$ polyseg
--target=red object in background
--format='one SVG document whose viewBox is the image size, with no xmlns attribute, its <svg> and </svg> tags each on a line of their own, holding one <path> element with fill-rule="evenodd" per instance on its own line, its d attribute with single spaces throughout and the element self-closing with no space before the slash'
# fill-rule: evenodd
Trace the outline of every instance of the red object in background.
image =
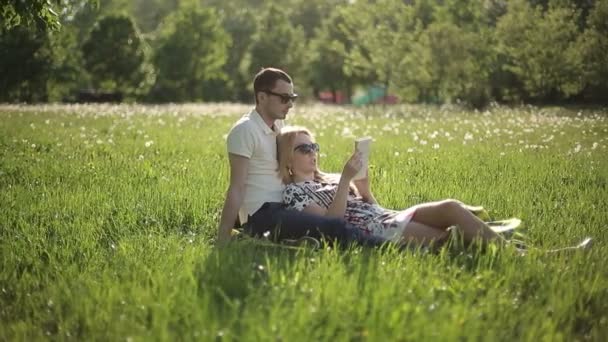
<svg viewBox="0 0 608 342">
<path fill-rule="evenodd" d="M 330 91 L 322 91 L 318 93 L 318 98 L 322 103 L 331 104 L 343 104 L 348 103 L 347 99 L 343 91 L 336 91 L 335 94 Z"/>
<path fill-rule="evenodd" d="M 398 97 L 394 95 L 387 95 L 375 102 L 377 104 L 397 104 L 398 102 Z"/>
<path fill-rule="evenodd" d="M 318 98 L 320 102 L 327 104 L 345 104 L 350 103 L 345 95 L 343 91 L 338 91 L 334 94 L 330 91 L 322 91 L 318 93 Z M 396 104 L 399 102 L 397 96 L 393 95 L 387 95 L 373 102 L 375 104 Z"/>
</svg>

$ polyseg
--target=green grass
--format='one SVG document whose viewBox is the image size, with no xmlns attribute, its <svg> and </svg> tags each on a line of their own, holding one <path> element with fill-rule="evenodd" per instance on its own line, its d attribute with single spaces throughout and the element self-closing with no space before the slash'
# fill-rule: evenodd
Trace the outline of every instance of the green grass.
<svg viewBox="0 0 608 342">
<path fill-rule="evenodd" d="M 420 107 L 367 108 L 299 107 L 291 113 L 289 123 L 311 127 L 322 147 L 321 164 L 325 171 L 340 171 L 357 136 L 373 135 L 371 171 L 374 194 L 384 206 L 397 209 L 428 201 L 451 198 L 488 208 L 493 219 L 516 216 L 524 220 L 528 244 L 544 249 L 570 245 L 589 235 L 595 239 L 592 249 L 564 255 L 548 255 L 534 251 L 522 258 L 507 250 L 495 252 L 444 250 L 438 254 L 354 247 L 343 250 L 296 251 L 241 242 L 216 250 L 214 240 L 228 180 L 225 135 L 233 123 L 248 107 L 227 105 L 146 107 L 145 106 L 0 106 L 0 340 L 227 340 L 339 341 L 362 340 L 543 340 L 548 341 L 599 340 L 608 335 L 608 252 L 606 247 L 608 223 L 608 116 L 606 110 L 569 110 L 562 108 L 493 108 L 485 112 L 467 112 L 454 108 Z"/>
</svg>

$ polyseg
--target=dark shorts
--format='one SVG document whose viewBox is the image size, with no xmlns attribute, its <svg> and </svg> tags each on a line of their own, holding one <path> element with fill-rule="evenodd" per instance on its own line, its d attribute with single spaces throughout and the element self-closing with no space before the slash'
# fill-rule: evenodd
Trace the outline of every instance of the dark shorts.
<svg viewBox="0 0 608 342">
<path fill-rule="evenodd" d="M 285 204 L 276 202 L 265 202 L 261 208 L 248 218 L 248 222 L 244 225 L 244 231 L 250 235 L 256 237 L 266 237 L 274 241 L 279 241 L 285 239 L 297 239 L 306 236 L 313 237 L 319 239 L 326 239 L 345 243 L 354 242 L 366 245 L 378 245 L 384 242 L 364 235 L 360 230 L 344 221 L 344 219 L 332 218 L 306 213 L 300 211 L 287 209 Z"/>
</svg>

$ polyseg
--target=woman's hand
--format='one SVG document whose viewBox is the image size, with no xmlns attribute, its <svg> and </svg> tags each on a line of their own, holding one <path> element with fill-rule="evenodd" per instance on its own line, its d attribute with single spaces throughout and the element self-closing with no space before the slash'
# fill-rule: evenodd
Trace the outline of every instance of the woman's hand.
<svg viewBox="0 0 608 342">
<path fill-rule="evenodd" d="M 364 178 L 356 179 L 358 180 L 353 180 L 354 185 L 355 185 L 358 191 L 361 195 L 368 194 L 370 193 L 370 189 L 369 172 L 370 171 L 366 170 Z"/>
<path fill-rule="evenodd" d="M 337 189 L 331 204 L 328 209 L 325 215 L 331 217 L 344 218 L 346 209 L 351 179 L 359 172 L 363 165 L 361 158 L 361 153 L 356 150 L 346 163 L 342 172 Z"/>
<path fill-rule="evenodd" d="M 363 166 L 363 163 L 361 157 L 361 153 L 356 150 L 346 163 L 343 170 L 342 175 L 342 179 L 346 180 L 350 182 Z"/>
<path fill-rule="evenodd" d="M 357 189 L 357 190 L 362 198 L 365 202 L 374 204 L 377 203 L 371 191 L 371 189 L 369 177 L 369 168 L 366 172 L 365 177 L 357 180 L 354 180 L 353 183 Z"/>
</svg>

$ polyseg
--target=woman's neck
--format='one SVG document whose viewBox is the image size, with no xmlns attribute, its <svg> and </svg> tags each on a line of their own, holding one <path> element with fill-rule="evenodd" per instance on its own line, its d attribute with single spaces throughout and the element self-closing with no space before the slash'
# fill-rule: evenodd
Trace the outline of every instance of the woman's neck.
<svg viewBox="0 0 608 342">
<path fill-rule="evenodd" d="M 297 183 L 307 181 L 313 181 L 314 179 L 314 172 L 309 174 L 303 173 L 294 173 L 292 177 L 294 182 Z"/>
</svg>

